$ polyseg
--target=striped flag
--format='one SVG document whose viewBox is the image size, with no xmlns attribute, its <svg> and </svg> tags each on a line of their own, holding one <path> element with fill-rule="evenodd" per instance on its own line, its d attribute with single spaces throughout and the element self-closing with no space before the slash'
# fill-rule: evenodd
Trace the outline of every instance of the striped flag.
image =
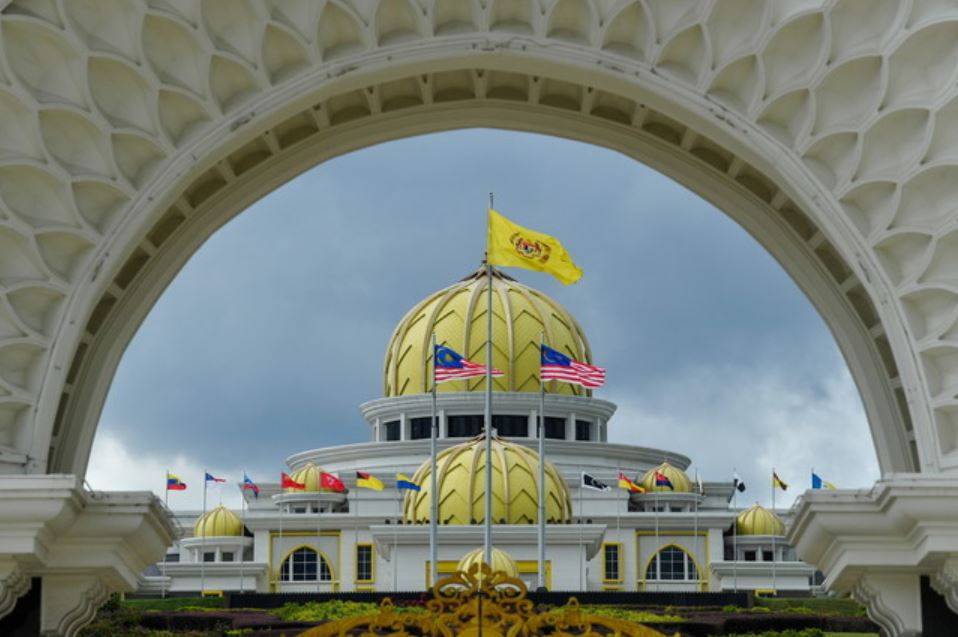
<svg viewBox="0 0 958 637">
<path fill-rule="evenodd" d="M 545 345 L 541 345 L 541 381 L 554 380 L 580 385 L 586 388 L 598 388 L 604 384 L 606 376 L 606 369 L 573 360 L 564 354 Z"/>
<path fill-rule="evenodd" d="M 485 376 L 487 371 L 486 366 L 471 362 L 447 346 L 436 344 L 434 354 L 435 365 L 434 374 L 435 382 L 437 383 Z M 503 372 L 493 368 L 492 377 L 503 377 Z"/>
</svg>

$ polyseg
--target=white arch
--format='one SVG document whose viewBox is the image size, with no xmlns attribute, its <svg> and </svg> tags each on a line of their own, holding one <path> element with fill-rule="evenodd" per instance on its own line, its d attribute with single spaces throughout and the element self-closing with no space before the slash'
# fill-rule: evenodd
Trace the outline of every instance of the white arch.
<svg viewBox="0 0 958 637">
<path fill-rule="evenodd" d="M 779 260 L 813 301 L 833 331 L 863 396 L 885 481 L 868 494 L 805 495 L 788 540 L 826 572 L 830 582 L 869 601 L 873 615 L 892 633 L 920 630 L 918 575 L 936 571 L 933 585 L 953 601 L 955 545 L 948 533 L 958 470 L 958 212 L 954 203 L 958 184 L 958 7 L 915 0 L 491 0 L 201 0 L 0 0 L 0 473 L 83 472 L 100 407 L 124 346 L 165 285 L 207 236 L 255 199 L 325 158 L 405 135 L 470 126 L 494 126 L 566 136 L 620 150 L 688 185 L 739 221 Z M 49 570 L 44 585 L 78 600 L 64 619 L 75 630 L 107 592 L 99 578 L 87 574 L 83 589 Z M 68 484 L 63 476 L 7 476 L 0 496 L 17 484 Z M 862 545 L 854 545 L 863 527 L 882 538 Z M 916 471 L 942 476 L 899 476 L 895 472 Z M 157 546 L 172 537 L 168 529 L 154 538 Z"/>
<path fill-rule="evenodd" d="M 958 15 L 902 1 L 864 12 L 856 3 L 618 3 L 605 12 L 595 3 L 544 3 L 541 11 L 523 12 L 520 3 L 427 2 L 422 17 L 398 4 L 288 2 L 269 6 L 257 2 L 151 3 L 118 0 L 109 8 L 78 3 L 9 3 L 0 19 L 4 40 L 0 113 L 9 124 L 1 134 L 0 197 L 3 201 L 0 327 L 0 461 L 5 472 L 83 471 L 89 437 L 118 355 L 100 332 L 124 343 L 135 316 L 132 286 L 147 307 L 184 258 L 223 220 L 291 175 L 329 156 L 405 134 L 480 124 L 549 132 L 605 145 L 636 156 L 689 185 L 735 215 L 747 199 L 784 227 L 761 230 L 760 213 L 749 227 L 809 293 L 833 329 L 863 394 L 882 470 L 948 470 L 958 465 L 958 401 L 950 397 L 958 360 L 948 332 L 958 311 L 958 290 L 952 286 L 947 181 L 925 176 L 955 165 L 948 132 L 953 88 L 942 90 L 955 56 L 949 35 Z M 221 188 L 256 163 L 259 178 L 275 180 L 229 205 Z M 165 233 L 188 216 L 194 235 L 164 246 Z M 27 183 L 41 205 L 18 192 Z M 310 145 L 318 157 L 295 151 Z M 562 27 L 549 30 L 556 11 Z"/>
</svg>

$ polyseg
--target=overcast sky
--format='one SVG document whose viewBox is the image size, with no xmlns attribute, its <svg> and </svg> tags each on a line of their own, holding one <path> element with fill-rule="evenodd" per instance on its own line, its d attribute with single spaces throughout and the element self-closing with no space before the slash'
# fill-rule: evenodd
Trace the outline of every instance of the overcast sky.
<svg viewBox="0 0 958 637">
<path fill-rule="evenodd" d="M 161 490 L 167 466 L 191 486 L 171 496 L 171 507 L 194 507 L 201 495 L 203 468 L 236 481 L 245 469 L 257 481 L 276 481 L 286 456 L 305 449 L 368 440 L 369 431 L 356 406 L 381 395 L 383 355 L 392 329 L 412 304 L 478 268 L 483 253 L 487 192 L 495 190 L 497 209 L 521 224 L 559 236 L 586 274 L 578 284 L 566 288 L 545 275 L 512 269 L 510 275 L 553 296 L 576 316 L 589 336 L 595 361 L 608 368 L 608 384 L 597 395 L 620 405 L 610 427 L 610 440 L 673 450 L 690 456 L 705 480 L 727 480 L 736 467 L 749 487 L 744 500 L 768 502 L 771 467 L 794 486 L 777 502 L 785 505 L 808 484 L 810 468 L 844 488 L 871 485 L 879 473 L 859 396 L 832 336 L 810 303 L 775 261 L 737 225 L 698 196 L 629 158 L 584 144 L 532 135 L 471 129 L 392 142 L 329 161 L 285 185 L 234 219 L 197 252 L 159 300 L 125 353 L 101 417 L 87 480 L 96 488 Z M 238 502 L 232 485 L 220 496 L 228 503 Z"/>
</svg>

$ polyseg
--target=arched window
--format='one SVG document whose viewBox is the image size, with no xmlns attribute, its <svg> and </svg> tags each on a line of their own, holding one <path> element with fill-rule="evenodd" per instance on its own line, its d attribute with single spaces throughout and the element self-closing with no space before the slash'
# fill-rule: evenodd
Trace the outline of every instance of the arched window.
<svg viewBox="0 0 958 637">
<path fill-rule="evenodd" d="M 332 581 L 331 570 L 326 559 L 309 547 L 302 547 L 293 551 L 283 562 L 280 569 L 280 581 L 317 581 L 317 564 L 320 581 Z"/>
<path fill-rule="evenodd" d="M 646 580 L 698 580 L 698 575 L 695 563 L 691 556 L 678 546 L 671 545 L 662 549 L 649 563 L 646 574 Z"/>
</svg>

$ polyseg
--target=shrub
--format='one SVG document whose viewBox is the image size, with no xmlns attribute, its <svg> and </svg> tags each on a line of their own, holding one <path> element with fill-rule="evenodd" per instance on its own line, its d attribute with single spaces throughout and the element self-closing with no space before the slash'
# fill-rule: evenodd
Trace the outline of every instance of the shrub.
<svg viewBox="0 0 958 637">
<path fill-rule="evenodd" d="M 735 637 L 826 637 L 825 633 L 820 629 L 816 628 L 808 628 L 806 629 L 789 629 L 781 631 L 766 631 L 758 633 L 737 634 Z"/>
<path fill-rule="evenodd" d="M 313 622 L 328 620 L 336 620 L 364 615 L 375 614 L 379 609 L 379 605 L 374 603 L 336 600 L 331 600 L 322 602 L 289 603 L 276 610 L 274 614 L 284 621 Z M 398 613 L 423 613 L 425 609 L 422 605 L 410 604 L 401 606 L 397 605 L 394 610 Z"/>
<path fill-rule="evenodd" d="M 223 597 L 209 597 L 205 598 L 193 597 L 170 597 L 166 598 L 128 599 L 120 602 L 120 607 L 144 611 L 154 610 L 159 611 L 190 611 L 225 608 L 227 600 Z"/>
<path fill-rule="evenodd" d="M 585 605 L 581 607 L 583 612 L 605 617 L 639 623 L 677 623 L 685 620 L 681 617 L 673 614 L 665 613 L 661 614 L 647 611 L 625 608 L 617 606 L 589 605 Z M 562 608 L 559 608 L 552 612 L 562 612 Z"/>
</svg>

